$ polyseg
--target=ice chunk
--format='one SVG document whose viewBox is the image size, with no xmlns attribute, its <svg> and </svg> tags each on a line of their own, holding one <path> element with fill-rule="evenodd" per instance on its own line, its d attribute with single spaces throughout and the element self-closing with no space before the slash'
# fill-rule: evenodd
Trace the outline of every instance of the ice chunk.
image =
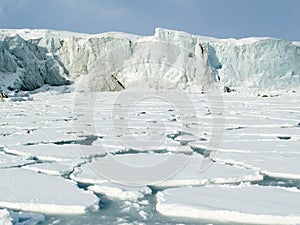
<svg viewBox="0 0 300 225">
<path fill-rule="evenodd" d="M 79 183 L 90 184 L 102 184 L 107 182 L 107 180 L 105 177 L 101 176 L 101 173 L 95 169 L 88 163 L 86 163 L 80 167 L 76 167 L 74 170 L 74 171 L 70 176 L 71 179 Z"/>
<path fill-rule="evenodd" d="M 28 212 L 18 212 L 10 211 L 10 215 L 13 219 L 13 224 L 16 225 L 36 225 L 40 224 L 45 221 L 45 216 L 41 214 Z"/>
<path fill-rule="evenodd" d="M 186 217 L 198 219 L 203 219 L 233 223 L 276 224 L 296 224 L 300 223 L 300 212 L 298 207 L 300 199 L 300 191 L 295 188 L 290 189 L 267 186 L 253 186 L 244 185 L 240 186 L 224 186 L 190 187 L 170 189 L 157 193 L 157 204 L 156 209 L 161 213 L 165 215 L 179 217 Z"/>
<path fill-rule="evenodd" d="M 143 198 L 145 194 L 151 194 L 151 189 L 147 187 L 137 187 L 123 186 L 115 184 L 109 183 L 105 183 L 101 185 L 95 185 L 88 187 L 88 189 L 96 193 L 98 193 L 105 194 L 107 197 L 115 199 L 126 200 L 136 201 L 140 198 Z"/>
<path fill-rule="evenodd" d="M 0 210 L 0 225 L 12 225 L 12 219 L 10 217 L 9 213 L 5 208 L 4 210 Z"/>
<path fill-rule="evenodd" d="M 198 138 L 194 136 L 190 135 L 181 135 L 179 136 L 174 139 L 175 141 L 179 141 L 182 145 L 185 145 L 189 143 L 190 142 L 197 140 Z"/>
<path fill-rule="evenodd" d="M 0 188 L 0 207 L 11 208 L 9 209 L 53 214 L 78 214 L 83 213 L 90 208 L 97 208 L 99 200 L 92 192 L 80 189 L 72 182 L 59 177 L 41 174 L 19 168 L 17 169 L 10 169 L 0 170 L 0 177 L 1 181 Z"/>
</svg>

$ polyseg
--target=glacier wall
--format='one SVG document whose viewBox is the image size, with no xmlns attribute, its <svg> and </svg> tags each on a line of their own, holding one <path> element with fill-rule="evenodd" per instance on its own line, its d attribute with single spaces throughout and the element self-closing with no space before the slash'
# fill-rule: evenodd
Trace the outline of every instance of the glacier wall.
<svg viewBox="0 0 300 225">
<path fill-rule="evenodd" d="M 35 40 L 24 40 L 20 35 L 16 34 L 12 36 L 7 36 L 0 33 L 0 85 L 5 88 L 13 89 L 32 90 L 40 87 L 45 84 L 58 85 L 71 83 L 65 78 L 65 73 L 66 71 L 60 61 L 54 57 L 47 54 L 48 50 L 36 45 Z"/>
<path fill-rule="evenodd" d="M 39 30 L 0 30 L 0 90 L 10 89 L 33 90 L 45 84 L 56 85 L 62 85 L 74 82 L 78 84 L 84 89 L 96 91 L 118 91 L 137 84 L 145 83 L 159 88 L 160 85 L 165 84 L 170 88 L 179 88 L 189 91 L 201 91 L 214 83 L 218 83 L 222 86 L 228 86 L 237 90 L 249 89 L 268 90 L 293 90 L 300 87 L 300 48 L 297 44 L 273 38 L 218 39 L 191 35 L 187 33 L 157 28 L 153 36 L 139 36 L 121 33 L 107 33 L 92 35 L 59 31 Z"/>
<path fill-rule="evenodd" d="M 157 29 L 156 36 L 161 40 L 175 43 L 184 47 L 190 49 L 198 43 L 205 47 L 208 55 L 208 64 L 217 75 L 222 85 L 232 87 L 236 89 L 245 90 L 252 88 L 258 90 L 299 89 L 300 85 L 300 46 L 295 42 L 293 43 L 278 39 L 272 38 L 246 38 L 237 40 L 235 39 L 218 39 L 205 37 L 195 36 L 180 32 Z"/>
</svg>

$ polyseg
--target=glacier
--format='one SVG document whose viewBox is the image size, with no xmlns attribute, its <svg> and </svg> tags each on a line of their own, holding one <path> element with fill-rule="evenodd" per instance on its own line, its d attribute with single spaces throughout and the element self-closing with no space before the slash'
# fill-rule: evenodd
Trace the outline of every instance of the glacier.
<svg viewBox="0 0 300 225">
<path fill-rule="evenodd" d="M 198 92 L 207 88 L 210 84 L 215 83 L 237 90 L 253 89 L 258 90 L 293 90 L 298 88 L 300 83 L 300 48 L 297 42 L 290 42 L 273 38 L 219 39 L 193 35 L 183 32 L 157 28 L 153 36 L 140 36 L 129 34 L 112 32 L 92 35 L 60 31 L 23 29 L 19 30 L 10 30 L 4 29 L 0 30 L 0 90 L 33 90 L 46 84 L 55 85 L 62 85 L 77 82 L 81 88 L 96 91 L 118 91 L 129 87 L 137 82 L 153 85 L 159 81 L 165 81 L 167 88 L 177 87 L 190 92 Z"/>
</svg>

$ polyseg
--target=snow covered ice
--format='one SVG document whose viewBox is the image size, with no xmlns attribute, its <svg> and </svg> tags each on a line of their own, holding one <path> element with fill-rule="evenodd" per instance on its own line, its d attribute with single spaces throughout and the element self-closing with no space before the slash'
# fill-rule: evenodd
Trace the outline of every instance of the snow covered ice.
<svg viewBox="0 0 300 225">
<path fill-rule="evenodd" d="M 186 33 L 157 28 L 153 36 L 146 37 L 120 33 L 108 33 L 93 35 L 43 30 L 0 30 L 0 90 L 8 94 L 10 101 L 0 102 L 0 223 L 9 224 L 24 220 L 37 224 L 228 224 L 234 223 L 269 224 L 300 224 L 299 196 L 300 184 L 299 162 L 300 150 L 300 100 L 299 96 L 300 78 L 300 49 L 298 44 L 270 38 L 218 39 L 191 35 Z M 236 91 L 223 93 L 224 85 Z M 216 85 L 216 93 L 208 92 Z"/>
<path fill-rule="evenodd" d="M 1 180 L 1 186 L 0 207 L 6 207 L 17 210 L 22 210 L 35 212 L 64 214 L 83 213 L 90 208 L 97 208 L 99 199 L 91 193 L 89 192 L 78 189 L 74 183 L 59 177 L 53 176 L 49 176 L 26 170 L 17 168 L 1 170 L 0 174 Z"/>
<path fill-rule="evenodd" d="M 216 186 L 198 187 L 176 188 L 157 193 L 158 197 L 157 210 L 165 215 L 207 219 L 213 218 L 217 220 L 233 223 L 237 223 L 278 224 L 296 224 L 300 223 L 300 214 L 298 206 L 300 198 L 299 189 L 292 189 L 275 187 L 261 186 Z"/>
</svg>

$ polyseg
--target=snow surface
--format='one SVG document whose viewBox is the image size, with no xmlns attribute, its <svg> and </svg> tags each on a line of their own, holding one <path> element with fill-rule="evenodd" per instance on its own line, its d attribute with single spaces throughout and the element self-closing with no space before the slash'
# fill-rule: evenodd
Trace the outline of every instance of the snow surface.
<svg viewBox="0 0 300 225">
<path fill-rule="evenodd" d="M 296 224 L 300 223 L 300 212 L 298 207 L 300 198 L 300 193 L 299 189 L 293 188 L 289 189 L 285 188 L 262 186 L 240 185 L 242 186 L 215 186 L 178 188 L 166 190 L 157 194 L 157 204 L 156 209 L 162 214 L 175 217 L 187 217 L 199 219 L 211 219 L 225 222 L 234 223 L 275 224 Z"/>
</svg>

